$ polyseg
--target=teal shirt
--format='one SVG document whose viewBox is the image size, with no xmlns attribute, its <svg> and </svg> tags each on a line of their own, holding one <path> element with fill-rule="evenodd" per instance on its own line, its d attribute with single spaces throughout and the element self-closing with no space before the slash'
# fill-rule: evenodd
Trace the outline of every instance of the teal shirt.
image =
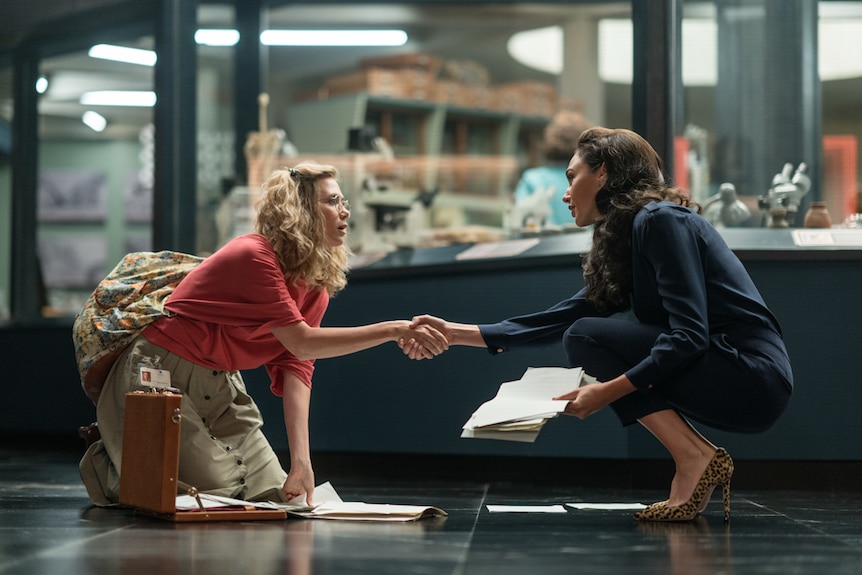
<svg viewBox="0 0 862 575">
<path fill-rule="evenodd" d="M 558 226 L 574 224 L 574 220 L 568 207 L 562 199 L 568 186 L 566 175 L 566 165 L 559 164 L 528 169 L 524 171 L 515 189 L 515 202 L 527 198 L 537 191 L 553 187 L 555 191 L 554 195 L 550 201 L 552 210 L 549 223 Z"/>
</svg>

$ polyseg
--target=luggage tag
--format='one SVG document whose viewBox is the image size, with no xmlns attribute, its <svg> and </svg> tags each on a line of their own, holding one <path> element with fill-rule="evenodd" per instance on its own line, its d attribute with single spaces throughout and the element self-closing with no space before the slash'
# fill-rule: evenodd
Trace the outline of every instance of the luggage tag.
<svg viewBox="0 0 862 575">
<path fill-rule="evenodd" d="M 164 370 L 140 366 L 139 369 L 139 376 L 140 384 L 144 387 L 154 388 L 174 391 L 171 385 L 170 372 L 166 370 Z"/>
</svg>

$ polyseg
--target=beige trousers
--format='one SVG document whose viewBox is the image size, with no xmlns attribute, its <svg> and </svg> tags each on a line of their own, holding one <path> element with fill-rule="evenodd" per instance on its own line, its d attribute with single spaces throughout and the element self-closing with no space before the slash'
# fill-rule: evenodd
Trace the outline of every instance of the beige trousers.
<svg viewBox="0 0 862 575">
<path fill-rule="evenodd" d="M 79 464 L 82 478 L 93 503 L 100 506 L 116 505 L 119 495 L 119 480 L 122 464 L 122 446 L 125 393 L 143 388 L 139 384 L 139 366 L 170 371 L 171 385 L 182 392 L 182 420 L 180 438 L 179 481 L 198 487 L 199 491 L 249 500 L 284 501 L 282 488 L 287 475 L 261 430 L 262 416 L 254 401 L 247 393 L 240 373 L 219 371 L 204 368 L 177 356 L 139 336 L 117 360 L 109 373 L 97 405 L 97 419 L 102 439 L 90 446 Z"/>
</svg>

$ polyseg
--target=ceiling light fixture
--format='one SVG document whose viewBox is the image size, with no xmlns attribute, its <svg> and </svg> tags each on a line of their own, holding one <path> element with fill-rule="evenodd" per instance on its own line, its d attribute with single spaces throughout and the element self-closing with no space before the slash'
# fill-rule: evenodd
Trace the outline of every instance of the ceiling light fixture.
<svg viewBox="0 0 862 575">
<path fill-rule="evenodd" d="M 91 47 L 88 53 L 90 57 L 115 61 L 146 66 L 154 66 L 157 59 L 155 51 L 103 44 L 99 44 Z"/>
<path fill-rule="evenodd" d="M 40 76 L 37 80 L 35 86 L 36 92 L 39 94 L 44 94 L 47 90 L 49 86 L 49 82 L 46 76 Z"/>
<path fill-rule="evenodd" d="M 563 72 L 563 31 L 560 25 L 518 32 L 512 35 L 507 42 L 507 50 L 510 56 L 522 64 L 547 73 L 558 75 Z"/>
<path fill-rule="evenodd" d="M 226 29 L 198 29 L 195 34 L 195 42 L 200 45 L 217 46 L 233 46 L 238 43 L 240 36 L 238 30 Z"/>
<path fill-rule="evenodd" d="M 82 117 L 82 122 L 96 132 L 102 132 L 106 128 L 107 120 L 101 115 L 93 111 L 86 111 Z"/>
<path fill-rule="evenodd" d="M 79 101 L 81 105 L 90 106 L 113 106 L 136 107 L 153 107 L 156 102 L 156 94 L 152 91 L 93 91 L 82 94 Z"/>
<path fill-rule="evenodd" d="M 265 30 L 260 35 L 260 43 L 269 46 L 400 46 L 405 44 L 408 38 L 405 31 L 391 29 L 389 30 Z"/>
</svg>

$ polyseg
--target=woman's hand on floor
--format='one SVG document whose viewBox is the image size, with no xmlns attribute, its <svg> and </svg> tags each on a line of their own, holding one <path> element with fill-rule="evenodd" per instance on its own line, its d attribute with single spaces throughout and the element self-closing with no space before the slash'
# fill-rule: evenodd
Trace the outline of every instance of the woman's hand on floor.
<svg viewBox="0 0 862 575">
<path fill-rule="evenodd" d="M 310 465 L 303 465 L 299 466 L 293 465 L 290 470 L 287 479 L 284 484 L 283 490 L 287 499 L 290 500 L 302 494 L 306 494 L 306 503 L 309 507 L 313 505 L 314 477 L 314 472 Z"/>
</svg>

